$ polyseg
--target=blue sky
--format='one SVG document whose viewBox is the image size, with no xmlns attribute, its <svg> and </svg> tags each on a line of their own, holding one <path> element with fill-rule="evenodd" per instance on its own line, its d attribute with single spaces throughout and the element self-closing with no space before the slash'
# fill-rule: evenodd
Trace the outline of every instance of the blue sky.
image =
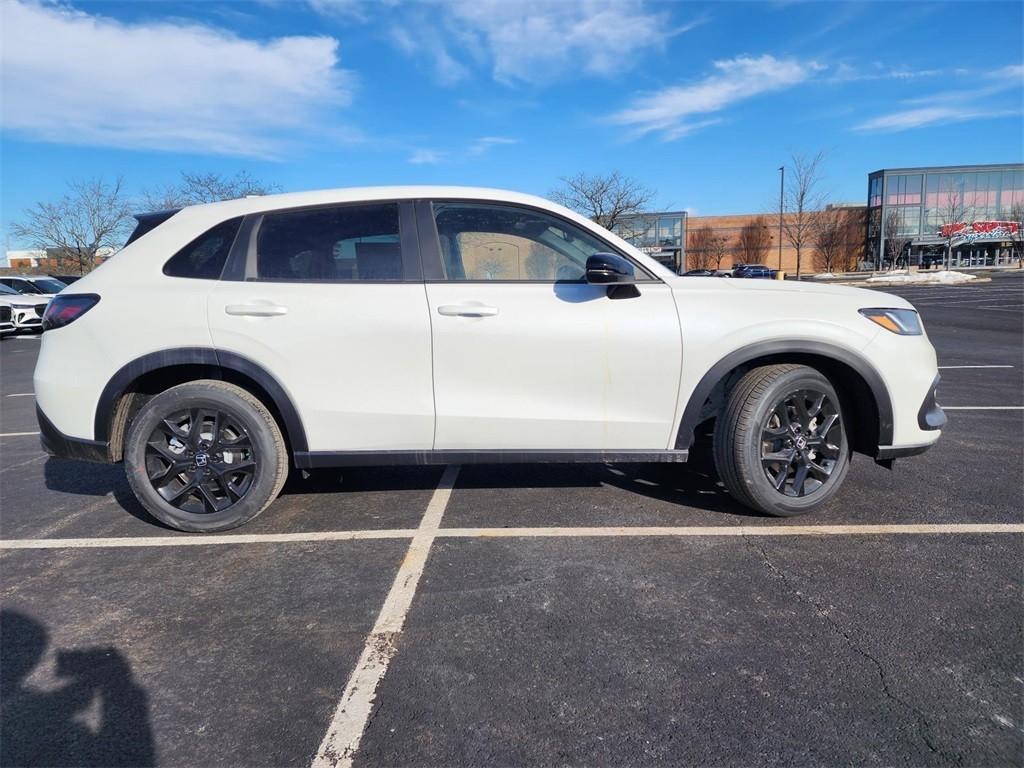
<svg viewBox="0 0 1024 768">
<path fill-rule="evenodd" d="M 170 183 L 183 171 L 248 172 L 285 190 L 391 183 L 452 183 L 503 187 L 544 195 L 564 175 L 620 170 L 657 190 L 657 205 L 706 214 L 770 209 L 777 194 L 777 168 L 794 152 L 827 154 L 825 188 L 835 200 L 863 200 L 868 172 L 881 167 L 1021 161 L 1024 156 L 1024 21 L 1021 3 L 837 3 L 815 2 L 668 3 L 652 0 L 236 0 L 232 2 L 40 2 L 0 0 L 2 89 L 2 228 L 36 200 L 56 199 L 69 179 L 123 175 L 132 193 Z"/>
</svg>

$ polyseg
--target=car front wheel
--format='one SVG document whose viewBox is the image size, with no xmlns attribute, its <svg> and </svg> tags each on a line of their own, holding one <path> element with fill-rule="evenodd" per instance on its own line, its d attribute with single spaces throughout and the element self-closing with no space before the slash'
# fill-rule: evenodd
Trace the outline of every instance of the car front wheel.
<svg viewBox="0 0 1024 768">
<path fill-rule="evenodd" d="M 849 468 L 850 448 L 840 400 L 833 386 L 819 371 L 806 366 L 783 364 L 756 368 L 745 374 L 730 394 L 725 410 L 717 420 L 714 433 L 715 464 L 723 483 L 732 496 L 748 507 L 775 516 L 791 516 L 819 507 L 837 492 Z"/>
<path fill-rule="evenodd" d="M 281 431 L 269 410 L 250 393 L 234 385 L 214 380 L 201 380 L 175 386 L 151 398 L 132 421 L 125 443 L 124 458 L 128 480 L 137 498 L 150 514 L 175 529 L 207 533 L 236 527 L 256 517 L 276 498 L 288 474 L 288 455 Z"/>
</svg>

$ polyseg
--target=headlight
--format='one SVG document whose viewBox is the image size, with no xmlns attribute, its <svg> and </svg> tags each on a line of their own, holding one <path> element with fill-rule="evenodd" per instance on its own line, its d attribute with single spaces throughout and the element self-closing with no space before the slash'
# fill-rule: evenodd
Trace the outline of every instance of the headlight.
<svg viewBox="0 0 1024 768">
<path fill-rule="evenodd" d="M 859 310 L 860 314 L 889 331 L 901 335 L 922 335 L 922 328 L 918 313 L 909 309 L 870 308 Z"/>
</svg>

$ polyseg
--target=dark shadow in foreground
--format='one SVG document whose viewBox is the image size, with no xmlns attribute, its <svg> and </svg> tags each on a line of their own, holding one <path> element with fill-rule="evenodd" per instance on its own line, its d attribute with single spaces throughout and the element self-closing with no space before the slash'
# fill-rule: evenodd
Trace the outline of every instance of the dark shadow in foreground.
<svg viewBox="0 0 1024 768">
<path fill-rule="evenodd" d="M 28 683 L 28 678 L 44 657 L 49 643 L 47 630 L 40 622 L 20 611 L 4 609 L 0 614 L 0 762 L 4 767 L 25 766 L 155 766 L 155 758 L 146 694 L 134 681 L 127 660 L 115 648 L 103 647 L 56 651 L 56 673 L 62 684 L 54 689 L 40 689 Z"/>
</svg>

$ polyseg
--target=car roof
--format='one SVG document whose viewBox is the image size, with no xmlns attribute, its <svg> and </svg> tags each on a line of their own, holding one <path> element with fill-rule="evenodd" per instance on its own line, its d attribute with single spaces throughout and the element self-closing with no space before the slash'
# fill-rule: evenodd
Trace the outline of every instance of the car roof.
<svg viewBox="0 0 1024 768">
<path fill-rule="evenodd" d="M 36 275 L 17 274 L 13 275 L 4 275 L 0 276 L 4 278 L 19 279 L 29 280 L 48 279 L 57 279 L 47 275 Z"/>
<path fill-rule="evenodd" d="M 428 198 L 443 198 L 520 203 L 547 208 L 560 207 L 548 200 L 537 196 L 502 189 L 466 186 L 424 185 L 406 185 L 402 186 L 374 186 L 338 188 L 253 196 L 189 207 L 229 208 L 231 215 L 237 215 L 286 208 L 310 206 L 335 203 Z"/>
</svg>

